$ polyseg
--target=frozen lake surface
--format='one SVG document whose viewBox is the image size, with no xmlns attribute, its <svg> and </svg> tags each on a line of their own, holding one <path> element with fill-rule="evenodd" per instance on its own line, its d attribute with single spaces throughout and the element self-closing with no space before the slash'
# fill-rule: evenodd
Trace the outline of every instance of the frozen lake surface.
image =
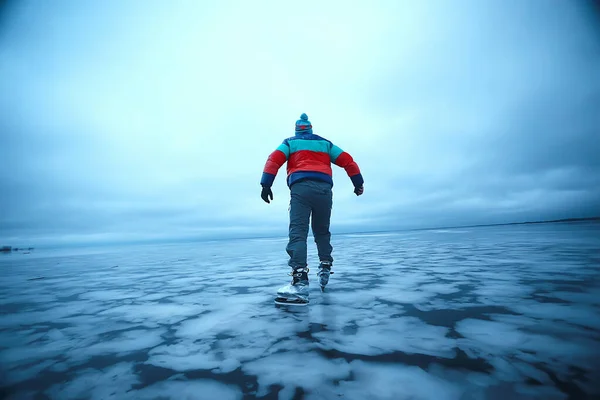
<svg viewBox="0 0 600 400">
<path fill-rule="evenodd" d="M 289 281 L 284 239 L 238 240 L 185 244 L 82 249 L 40 250 L 33 253 L 0 255 L 0 397 L 12 399 L 335 399 L 592 399 L 600 395 L 600 223 L 576 223 L 478 228 L 333 237 L 335 273 L 325 294 L 316 285 L 316 255 L 311 241 L 311 305 L 295 309 L 272 304 L 276 289 Z"/>
</svg>

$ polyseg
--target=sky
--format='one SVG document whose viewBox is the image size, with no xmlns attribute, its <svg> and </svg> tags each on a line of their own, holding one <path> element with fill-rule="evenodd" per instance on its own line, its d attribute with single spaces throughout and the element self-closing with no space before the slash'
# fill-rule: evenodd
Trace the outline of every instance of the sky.
<svg viewBox="0 0 600 400">
<path fill-rule="evenodd" d="M 268 205 L 260 199 L 260 178 L 266 158 L 286 137 L 293 136 L 295 122 L 303 112 L 309 115 L 314 131 L 353 155 L 365 178 L 365 195 L 356 197 L 345 171 L 334 166 L 333 233 L 434 227 L 595 216 L 600 216 L 600 7 L 594 2 L 557 0 L 387 1 L 313 1 L 291 2 L 267 1 L 40 1 L 2 1 L 0 13 L 0 245 L 32 245 L 282 235 L 287 233 L 289 195 L 283 166 L 273 186 L 274 202 Z"/>
</svg>

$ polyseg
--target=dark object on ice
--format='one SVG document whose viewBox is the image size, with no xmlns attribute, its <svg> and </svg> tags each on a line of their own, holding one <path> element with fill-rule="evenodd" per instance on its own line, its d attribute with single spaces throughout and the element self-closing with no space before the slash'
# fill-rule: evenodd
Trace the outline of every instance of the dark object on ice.
<svg viewBox="0 0 600 400">
<path fill-rule="evenodd" d="M 293 278 L 291 283 L 280 288 L 277 292 L 277 296 L 275 302 L 279 304 L 284 304 L 303 305 L 308 304 L 309 296 L 309 283 L 308 276 L 309 268 L 305 267 L 295 268 L 290 274 Z"/>
<path fill-rule="evenodd" d="M 304 300 L 297 298 L 292 300 L 282 297 L 278 297 L 276 298 L 275 299 L 275 304 L 282 305 L 284 305 L 305 306 L 309 304 L 309 300 Z"/>
<path fill-rule="evenodd" d="M 317 275 L 319 279 L 319 284 L 322 292 L 326 291 L 325 290 L 326 285 L 328 284 L 330 275 L 334 273 L 331 269 L 332 265 L 332 262 L 326 261 L 321 261 Z"/>
<path fill-rule="evenodd" d="M 10 246 L 3 246 L 1 247 L 0 248 L 0 252 L 10 252 L 12 251 L 12 247 Z"/>
<path fill-rule="evenodd" d="M 32 281 L 37 280 L 45 279 L 45 277 L 41 277 L 43 276 L 39 277 L 36 277 L 27 279 L 28 281 Z"/>
<path fill-rule="evenodd" d="M 116 265 L 111 268 L 118 268 L 118 265 Z"/>
</svg>

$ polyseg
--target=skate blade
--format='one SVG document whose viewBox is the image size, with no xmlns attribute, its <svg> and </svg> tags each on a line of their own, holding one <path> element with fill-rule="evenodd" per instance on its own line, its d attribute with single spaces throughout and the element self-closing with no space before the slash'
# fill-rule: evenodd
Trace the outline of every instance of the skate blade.
<svg viewBox="0 0 600 400">
<path fill-rule="evenodd" d="M 320 286 L 321 292 L 325 292 L 325 287 L 327 286 Z"/>
<path fill-rule="evenodd" d="M 309 304 L 309 300 L 294 299 L 290 299 L 278 297 L 274 299 L 275 304 L 282 305 L 303 306 L 305 306 Z"/>
</svg>

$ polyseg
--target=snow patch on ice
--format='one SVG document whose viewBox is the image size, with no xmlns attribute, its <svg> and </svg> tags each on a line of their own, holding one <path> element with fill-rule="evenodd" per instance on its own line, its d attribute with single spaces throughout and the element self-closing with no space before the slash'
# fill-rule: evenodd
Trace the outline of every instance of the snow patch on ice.
<svg viewBox="0 0 600 400">
<path fill-rule="evenodd" d="M 315 390 L 334 381 L 347 378 L 350 370 L 348 364 L 342 359 L 329 360 L 314 353 L 293 353 L 288 352 L 274 354 L 261 359 L 243 364 L 242 369 L 247 373 L 258 377 L 259 388 L 257 397 L 267 395 L 269 386 L 278 384 L 290 389 L 300 387 L 310 391 Z"/>
<path fill-rule="evenodd" d="M 458 292 L 459 290 L 454 284 L 440 283 L 432 283 L 428 284 L 422 285 L 418 288 L 422 291 L 429 292 L 436 294 L 450 294 Z"/>
<path fill-rule="evenodd" d="M 84 299 L 104 301 L 111 301 L 127 299 L 134 298 L 138 298 L 144 295 L 145 293 L 137 291 L 129 291 L 121 290 L 123 291 L 115 290 L 101 290 L 99 291 L 91 291 L 80 295 L 80 298 Z"/>
<path fill-rule="evenodd" d="M 153 400 L 157 399 L 166 400 L 170 399 L 175 400 L 238 400 L 243 398 L 242 392 L 238 386 L 224 384 L 213 380 L 203 379 L 189 381 L 162 381 L 137 391 L 131 392 L 129 398 L 143 400 Z"/>
<path fill-rule="evenodd" d="M 357 360 L 350 363 L 354 377 L 354 381 L 341 381 L 339 387 L 332 390 L 339 397 L 350 400 L 376 399 L 383 400 L 409 399 L 413 400 L 459 400 L 463 394 L 463 390 L 458 386 L 432 375 L 418 367 L 370 363 Z"/>
<path fill-rule="evenodd" d="M 245 323 L 249 322 L 252 317 L 260 313 L 256 303 L 265 299 L 265 295 L 241 295 L 228 301 L 223 299 L 220 309 L 202 315 L 198 318 L 187 320 L 181 323 L 177 331 L 177 336 L 183 338 L 210 338 L 222 331 L 231 330 L 242 329 Z"/>
<path fill-rule="evenodd" d="M 80 362 L 93 356 L 109 354 L 122 355 L 154 347 L 160 344 L 163 341 L 161 336 L 166 331 L 162 329 L 156 329 L 152 330 L 136 330 L 126 331 L 121 334 L 115 339 L 97 342 L 83 349 L 72 349 L 71 355 L 71 359 Z"/>
<path fill-rule="evenodd" d="M 195 343 L 191 341 L 185 341 L 173 345 L 161 346 L 155 348 L 150 351 L 150 356 L 146 363 L 160 367 L 167 368 L 177 371 L 197 370 L 202 369 L 210 370 L 219 367 L 221 362 L 211 351 L 211 345 L 208 343 Z"/>
<path fill-rule="evenodd" d="M 44 371 L 50 367 L 57 362 L 54 360 L 46 360 L 26 367 L 20 368 L 14 368 L 5 373 L 1 382 L 5 385 L 8 384 L 10 385 L 29 380 L 34 378 Z"/>
<path fill-rule="evenodd" d="M 564 340 L 552 336 L 524 332 L 514 325 L 499 322 L 474 319 L 465 319 L 456 324 L 456 331 L 466 338 L 457 340 L 458 346 L 472 357 L 484 357 L 500 371 L 504 371 L 503 380 L 510 380 L 512 376 L 516 376 L 512 364 L 506 364 L 504 357 L 515 356 L 528 361 L 541 361 L 555 367 L 558 373 L 566 373 L 568 365 L 573 365 L 584 369 L 588 369 L 593 366 L 599 351 L 589 351 L 594 347 L 592 341 L 583 338 L 576 341 Z M 536 356 L 530 356 L 532 351 Z"/>
<path fill-rule="evenodd" d="M 456 339 L 446 337 L 448 329 L 444 327 L 429 325 L 414 317 L 398 317 L 384 320 L 378 325 L 364 326 L 359 326 L 353 335 L 341 335 L 324 331 L 313 335 L 320 339 L 320 347 L 327 349 L 334 349 L 351 354 L 376 355 L 399 351 L 412 354 L 424 354 L 446 358 L 453 358 L 455 354 Z"/>
<path fill-rule="evenodd" d="M 519 303 L 525 297 L 529 295 L 534 291 L 533 287 L 520 284 L 513 279 L 509 279 L 506 281 L 498 281 L 498 276 L 491 275 L 489 281 L 487 279 L 474 290 L 473 293 L 478 296 L 478 301 L 483 304 L 496 305 L 499 303 L 510 304 Z"/>
<path fill-rule="evenodd" d="M 204 309 L 199 306 L 195 306 L 175 304 L 166 304 L 162 303 L 154 304 L 149 303 L 138 305 L 123 305 L 102 311 L 99 315 L 107 315 L 113 317 L 118 317 L 124 320 L 133 321 L 142 321 L 149 320 L 163 324 L 174 324 L 188 317 L 200 314 Z"/>
<path fill-rule="evenodd" d="M 66 342 L 62 342 L 61 345 L 52 346 L 38 345 L 33 345 L 21 347 L 16 347 L 5 349 L 0 352 L 0 365 L 15 367 L 25 365 L 34 362 L 40 362 L 46 359 L 50 359 L 58 356 L 70 348 L 70 344 Z"/>
<path fill-rule="evenodd" d="M 574 303 L 585 303 L 589 304 L 593 306 L 600 306 L 600 291 L 596 290 L 598 291 L 592 292 L 586 292 L 582 293 L 578 292 L 572 292 L 554 291 L 549 294 L 552 297 L 560 299 Z"/>
<path fill-rule="evenodd" d="M 117 399 L 130 397 L 129 392 L 133 386 L 139 383 L 139 380 L 133 369 L 133 364 L 129 363 L 119 363 L 107 368 L 103 370 L 91 369 L 87 369 L 78 373 L 75 379 L 63 383 L 52 386 L 46 393 L 51 399 L 79 399 L 102 400 L 112 398 Z"/>
<path fill-rule="evenodd" d="M 553 320 L 561 320 L 575 324 L 595 329 L 600 331 L 600 310 L 589 306 L 584 306 L 580 305 L 576 307 L 572 305 L 551 303 L 530 302 L 522 302 L 511 307 L 514 311 L 528 316 Z"/>
</svg>

